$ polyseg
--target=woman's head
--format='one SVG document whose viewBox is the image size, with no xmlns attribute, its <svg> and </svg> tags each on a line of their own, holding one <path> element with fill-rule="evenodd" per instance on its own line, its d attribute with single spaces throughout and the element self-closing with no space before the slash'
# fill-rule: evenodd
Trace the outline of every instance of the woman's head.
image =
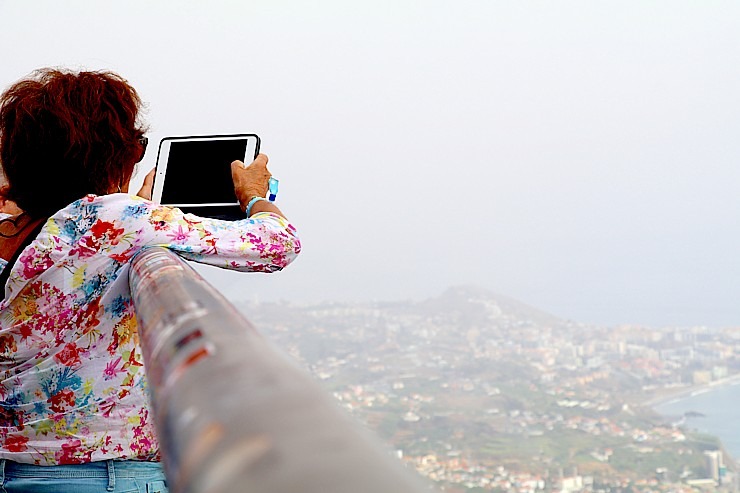
<svg viewBox="0 0 740 493">
<path fill-rule="evenodd" d="M 140 141 L 145 130 L 138 118 L 142 103 L 134 88 L 118 75 L 110 72 L 75 72 L 53 69 L 41 69 L 8 88 L 0 97 L 0 162 L 8 182 L 7 198 L 16 202 L 20 208 L 35 217 L 49 215 L 87 194 L 106 194 L 124 187 L 132 176 L 135 165 L 141 159 L 144 149 Z"/>
</svg>

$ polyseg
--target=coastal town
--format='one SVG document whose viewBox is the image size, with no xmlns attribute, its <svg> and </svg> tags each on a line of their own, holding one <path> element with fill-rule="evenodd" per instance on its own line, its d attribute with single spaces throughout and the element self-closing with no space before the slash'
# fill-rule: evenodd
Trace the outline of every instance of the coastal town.
<svg viewBox="0 0 740 493">
<path fill-rule="evenodd" d="M 476 288 L 462 287 L 449 290 L 437 298 L 416 302 L 291 304 L 238 302 L 238 306 L 260 331 L 312 373 L 347 411 L 386 441 L 400 459 L 448 492 L 651 492 L 738 491 L 738 468 L 718 437 L 703 434 L 686 425 L 686 416 L 661 416 L 653 409 L 658 403 L 708 387 L 732 383 L 740 373 L 740 328 L 676 327 L 651 328 L 639 326 L 597 327 L 560 319 L 520 303 Z"/>
</svg>

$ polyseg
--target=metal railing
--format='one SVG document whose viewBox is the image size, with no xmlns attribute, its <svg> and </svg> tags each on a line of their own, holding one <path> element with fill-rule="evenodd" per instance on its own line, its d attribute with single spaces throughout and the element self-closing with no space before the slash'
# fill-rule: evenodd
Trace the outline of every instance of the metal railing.
<svg viewBox="0 0 740 493">
<path fill-rule="evenodd" d="M 215 493 L 238 492 L 261 493 L 410 493 L 429 491 L 430 487 L 413 472 L 408 470 L 344 413 L 327 393 L 307 374 L 267 342 L 241 314 L 183 260 L 163 248 L 149 248 L 138 254 L 132 262 L 129 281 L 135 305 L 151 396 L 154 419 L 170 490 L 176 493 Z"/>
</svg>

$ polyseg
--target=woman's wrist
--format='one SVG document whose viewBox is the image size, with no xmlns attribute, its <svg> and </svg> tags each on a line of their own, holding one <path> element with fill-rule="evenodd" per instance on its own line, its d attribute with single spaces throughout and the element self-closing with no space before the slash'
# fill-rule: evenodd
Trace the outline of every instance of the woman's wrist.
<svg viewBox="0 0 740 493">
<path fill-rule="evenodd" d="M 260 201 L 266 201 L 268 200 L 263 197 L 259 196 L 253 196 L 248 202 L 245 208 L 245 212 L 247 217 L 250 217 L 252 214 L 252 209 L 255 204 Z"/>
<path fill-rule="evenodd" d="M 261 196 L 255 196 L 250 199 L 251 207 L 249 207 L 250 203 L 244 204 L 244 210 L 248 218 L 259 212 L 269 212 L 280 216 L 286 219 L 286 217 L 278 207 L 272 202 Z"/>
</svg>

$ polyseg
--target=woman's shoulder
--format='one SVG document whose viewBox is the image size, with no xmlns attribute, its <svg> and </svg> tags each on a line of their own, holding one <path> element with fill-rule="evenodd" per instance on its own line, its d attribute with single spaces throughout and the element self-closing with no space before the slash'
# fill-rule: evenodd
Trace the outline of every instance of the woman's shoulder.
<svg viewBox="0 0 740 493">
<path fill-rule="evenodd" d="M 89 194 L 82 198 L 73 202 L 62 210 L 96 207 L 116 208 L 125 207 L 131 204 L 152 204 L 152 202 L 136 195 L 125 193 L 112 193 L 114 194 L 101 195 Z"/>
<path fill-rule="evenodd" d="M 123 193 L 118 193 L 107 195 L 88 195 L 70 204 L 51 216 L 45 227 L 46 230 L 68 242 L 77 240 L 88 231 L 103 227 L 107 225 L 119 227 L 142 220 L 147 221 L 151 215 L 152 209 L 156 206 L 151 202 L 136 196 Z"/>
<path fill-rule="evenodd" d="M 98 195 L 90 194 L 70 204 L 53 215 L 52 218 L 58 218 L 65 219 L 77 217 L 92 218 L 117 219 L 121 220 L 125 219 L 149 214 L 154 207 L 158 207 L 152 202 L 137 196 L 124 193 L 116 193 L 107 195 Z"/>
</svg>

